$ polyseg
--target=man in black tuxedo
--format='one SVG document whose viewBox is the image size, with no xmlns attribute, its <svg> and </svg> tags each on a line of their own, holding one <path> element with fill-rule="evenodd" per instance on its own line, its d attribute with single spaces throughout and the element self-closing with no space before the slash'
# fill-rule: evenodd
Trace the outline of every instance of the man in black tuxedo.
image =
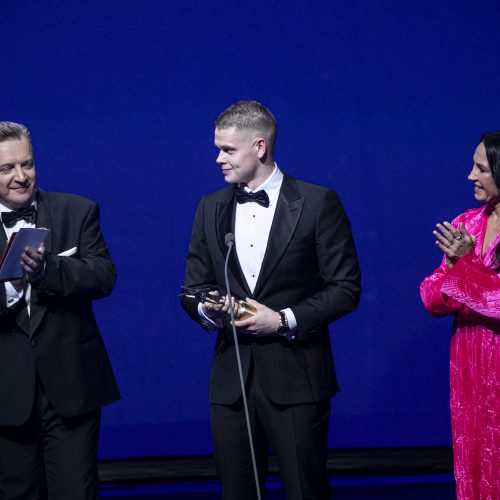
<svg viewBox="0 0 500 500">
<path fill-rule="evenodd" d="M 1 213 L 0 252 L 5 249 L 7 238 L 22 227 L 45 227 L 51 231 L 39 249 L 26 248 L 22 256 L 23 279 L 0 283 L 0 498 L 8 500 L 20 499 L 85 500 L 98 498 L 97 483 L 97 457 L 101 407 L 118 399 L 119 394 L 109 360 L 92 311 L 92 301 L 110 295 L 115 282 L 116 273 L 100 230 L 98 205 L 77 195 L 41 191 L 36 186 L 36 173 L 29 131 L 22 125 L 11 122 L 0 122 L 0 209 Z"/>
<path fill-rule="evenodd" d="M 236 321 L 257 465 L 261 487 L 264 479 L 269 445 L 274 449 L 289 499 L 317 500 L 329 497 L 329 483 L 326 469 L 328 424 L 331 396 L 338 390 L 331 350 L 328 325 L 356 308 L 360 293 L 360 274 L 349 222 L 336 193 L 326 188 L 300 181 L 282 173 L 272 159 L 276 133 L 276 122 L 270 111 L 256 101 L 240 101 L 224 111 L 216 121 L 215 144 L 219 150 L 217 161 L 229 186 L 202 198 L 196 214 L 187 260 L 185 287 L 216 286 L 220 294 L 216 304 L 184 296 L 183 306 L 191 318 L 206 328 L 218 330 L 210 377 L 211 422 L 215 456 L 225 499 L 240 500 L 256 498 L 250 450 L 236 360 L 235 347 L 228 320 L 228 302 L 225 296 L 224 262 L 227 251 L 224 236 L 234 233 L 236 253 L 230 258 L 229 281 L 233 296 L 245 300 L 257 309 L 254 316 Z"/>
</svg>

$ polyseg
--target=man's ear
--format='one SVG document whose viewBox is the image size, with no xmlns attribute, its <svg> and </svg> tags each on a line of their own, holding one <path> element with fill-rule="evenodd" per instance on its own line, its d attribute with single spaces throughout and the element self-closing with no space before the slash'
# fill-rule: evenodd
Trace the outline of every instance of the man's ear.
<svg viewBox="0 0 500 500">
<path fill-rule="evenodd" d="M 259 159 L 263 159 L 267 154 L 268 150 L 266 139 L 262 137 L 259 137 L 255 139 L 255 146 L 257 151 L 257 155 Z"/>
</svg>

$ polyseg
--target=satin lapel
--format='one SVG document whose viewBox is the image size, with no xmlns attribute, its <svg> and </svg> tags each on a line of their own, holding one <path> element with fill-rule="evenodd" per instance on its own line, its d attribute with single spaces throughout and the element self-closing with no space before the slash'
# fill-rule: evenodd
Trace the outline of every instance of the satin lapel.
<svg viewBox="0 0 500 500">
<path fill-rule="evenodd" d="M 3 251 L 4 253 L 7 241 L 7 239 L 6 234 L 2 223 L 0 221 L 0 257 L 3 256 Z"/>
<path fill-rule="evenodd" d="M 224 256 L 224 260 L 228 250 L 225 244 L 225 235 L 229 233 L 234 233 L 235 221 L 235 201 L 231 190 L 231 198 L 226 202 L 221 201 L 217 202 L 216 211 L 217 236 L 221 252 Z M 229 268 L 236 280 L 243 288 L 246 296 L 250 296 L 251 294 L 247 283 L 240 266 L 235 247 L 233 247 L 229 261 Z"/>
<path fill-rule="evenodd" d="M 30 336 L 32 336 L 38 327 L 44 316 L 46 311 L 46 306 L 40 304 L 38 298 L 37 292 L 35 287 L 31 287 L 30 312 Z M 51 222 L 49 206 L 47 198 L 43 191 L 39 191 L 37 197 L 37 210 L 36 227 L 43 227 L 51 230 Z M 46 251 L 51 252 L 51 233 L 49 232 L 44 242 Z"/>
<path fill-rule="evenodd" d="M 293 179 L 285 175 L 279 195 L 266 250 L 261 269 L 253 295 L 257 296 L 261 289 L 269 278 L 277 264 L 283 256 L 295 231 L 303 207 L 304 199 L 300 198 L 300 194 Z"/>
<path fill-rule="evenodd" d="M 50 211 L 46 193 L 40 190 L 39 189 L 37 197 L 37 210 L 36 227 L 41 227 L 51 229 L 52 224 L 51 223 Z M 51 232 L 49 232 L 44 242 L 46 251 L 49 252 L 51 251 Z"/>
</svg>

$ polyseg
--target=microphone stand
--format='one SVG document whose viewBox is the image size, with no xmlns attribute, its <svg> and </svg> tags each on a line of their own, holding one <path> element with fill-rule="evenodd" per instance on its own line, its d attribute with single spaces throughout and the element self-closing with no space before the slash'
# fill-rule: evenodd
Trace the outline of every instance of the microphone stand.
<svg viewBox="0 0 500 500">
<path fill-rule="evenodd" d="M 229 302 L 229 307 L 231 323 L 235 346 L 239 375 L 246 421 L 250 447 L 255 482 L 257 495 L 257 499 L 261 500 L 260 487 L 257 468 L 254 448 L 247 400 L 244 379 L 242 370 L 239 346 L 235 324 L 234 308 L 229 284 L 228 273 L 228 263 L 230 254 L 234 245 L 234 236 L 231 232 L 225 235 L 225 244 L 229 249 L 226 257 L 224 270 L 227 293 L 227 298 Z"/>
</svg>

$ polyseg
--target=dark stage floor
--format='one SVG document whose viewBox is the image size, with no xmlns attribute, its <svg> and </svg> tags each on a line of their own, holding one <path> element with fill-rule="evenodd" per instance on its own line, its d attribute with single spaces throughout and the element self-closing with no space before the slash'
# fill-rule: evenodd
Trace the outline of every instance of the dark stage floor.
<svg viewBox="0 0 500 500">
<path fill-rule="evenodd" d="M 383 476 L 335 477 L 331 479 L 332 491 L 332 499 L 339 500 L 451 500 L 456 499 L 454 479 L 452 474 L 431 474 L 427 475 L 399 476 Z M 112 498 L 116 500 L 211 500 L 220 499 L 220 486 L 217 480 L 202 481 L 139 484 L 106 484 L 101 487 L 101 498 Z M 265 500 L 286 500 L 281 481 L 276 478 L 270 478 L 267 482 Z"/>
</svg>

